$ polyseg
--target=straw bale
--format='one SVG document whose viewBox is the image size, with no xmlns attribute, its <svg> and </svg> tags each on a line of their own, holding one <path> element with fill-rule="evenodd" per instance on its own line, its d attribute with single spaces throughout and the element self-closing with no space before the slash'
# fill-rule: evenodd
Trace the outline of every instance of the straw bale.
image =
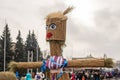
<svg viewBox="0 0 120 80">
<path fill-rule="evenodd" d="M 102 59 L 91 59 L 89 60 L 69 60 L 68 62 L 68 66 L 66 67 L 75 67 L 73 68 L 78 67 L 104 67 L 104 60 Z"/>
<path fill-rule="evenodd" d="M 0 80 L 17 80 L 17 79 L 14 73 L 12 72 L 0 72 Z"/>
</svg>

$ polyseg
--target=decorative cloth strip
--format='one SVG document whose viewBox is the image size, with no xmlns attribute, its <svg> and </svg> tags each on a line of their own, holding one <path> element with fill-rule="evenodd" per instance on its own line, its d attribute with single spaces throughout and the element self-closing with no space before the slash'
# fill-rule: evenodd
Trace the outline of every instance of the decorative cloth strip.
<svg viewBox="0 0 120 80">
<path fill-rule="evenodd" d="M 68 63 L 66 59 L 61 56 L 54 56 L 50 57 L 47 61 L 43 61 L 43 63 L 41 67 L 41 72 L 43 72 L 47 69 L 45 68 L 54 69 L 61 69 L 60 73 L 57 75 L 57 79 L 61 77 L 63 74 L 63 68 L 67 66 L 67 62 Z"/>
<path fill-rule="evenodd" d="M 50 57 L 46 62 L 46 67 L 48 67 L 50 69 L 57 69 L 67 66 L 66 59 L 65 59 L 61 56 L 52 56 L 54 57 Z"/>
</svg>

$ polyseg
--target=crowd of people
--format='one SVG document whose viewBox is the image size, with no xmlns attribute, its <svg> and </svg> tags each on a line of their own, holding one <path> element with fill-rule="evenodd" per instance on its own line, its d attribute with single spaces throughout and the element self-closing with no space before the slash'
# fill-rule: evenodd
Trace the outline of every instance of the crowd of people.
<svg viewBox="0 0 120 80">
<path fill-rule="evenodd" d="M 118 70 L 106 71 L 98 69 L 96 70 L 93 69 L 89 70 L 78 70 L 69 72 L 69 74 L 70 80 L 104 80 L 106 78 L 115 78 L 120 77 L 120 72 Z M 44 73 L 39 73 L 33 74 L 27 73 L 25 77 L 23 77 L 20 79 L 17 80 L 50 80 L 48 79 L 47 79 Z"/>
<path fill-rule="evenodd" d="M 70 75 L 71 80 L 101 80 L 100 73 L 101 72 L 95 71 L 97 72 L 93 71 L 80 71 L 76 72 L 72 72 Z"/>
<path fill-rule="evenodd" d="M 108 79 L 113 78 L 119 78 L 120 76 L 120 72 L 119 71 L 115 69 L 116 70 L 106 71 L 102 70 L 98 69 L 99 70 L 94 70 L 90 69 L 92 70 L 85 70 L 75 71 L 71 73 L 70 74 L 70 79 L 73 80 L 103 80 L 107 78 L 110 78 Z"/>
</svg>

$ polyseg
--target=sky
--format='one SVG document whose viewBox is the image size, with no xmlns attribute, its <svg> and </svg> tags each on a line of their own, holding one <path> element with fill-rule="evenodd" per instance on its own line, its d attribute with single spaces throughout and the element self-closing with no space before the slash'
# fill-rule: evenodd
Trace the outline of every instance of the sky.
<svg viewBox="0 0 120 80">
<path fill-rule="evenodd" d="M 40 47 L 42 51 L 44 50 L 48 50 L 49 52 L 49 43 L 47 43 L 45 38 L 46 32 L 45 28 L 46 26 L 45 22 L 45 18 L 49 13 L 54 12 L 60 11 L 64 11 L 67 7 L 71 6 L 75 7 L 71 13 L 67 14 L 68 20 L 67 19 L 66 45 L 67 45 L 63 50 L 63 56 L 67 58 L 78 57 L 84 57 L 90 55 L 90 54 L 95 57 L 99 58 L 104 56 L 105 53 L 108 57 L 114 58 L 112 59 L 116 60 L 120 60 L 120 35 L 119 37 L 120 31 L 120 5 L 120 0 L 0 0 L 0 35 L 2 35 L 3 29 L 5 25 L 5 23 L 8 23 L 10 29 L 11 35 L 13 41 L 15 43 L 18 32 L 18 30 L 20 30 L 22 34 L 21 35 L 24 41 L 25 41 L 26 38 L 29 30 L 34 31 Z"/>
</svg>

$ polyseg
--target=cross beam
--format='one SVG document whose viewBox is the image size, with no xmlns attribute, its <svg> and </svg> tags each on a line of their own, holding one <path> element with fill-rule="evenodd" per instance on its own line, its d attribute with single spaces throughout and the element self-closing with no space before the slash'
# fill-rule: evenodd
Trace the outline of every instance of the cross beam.
<svg viewBox="0 0 120 80">
<path fill-rule="evenodd" d="M 72 68 L 75 67 L 73 68 L 86 67 L 104 67 L 104 59 L 91 59 L 89 60 L 68 60 L 68 64 L 67 66 L 68 68 Z M 33 68 L 37 68 L 41 67 L 43 63 L 41 62 L 11 62 L 9 66 L 10 70 L 23 69 L 28 69 L 29 67 L 29 69 Z M 14 64 L 15 67 L 13 67 Z"/>
</svg>

